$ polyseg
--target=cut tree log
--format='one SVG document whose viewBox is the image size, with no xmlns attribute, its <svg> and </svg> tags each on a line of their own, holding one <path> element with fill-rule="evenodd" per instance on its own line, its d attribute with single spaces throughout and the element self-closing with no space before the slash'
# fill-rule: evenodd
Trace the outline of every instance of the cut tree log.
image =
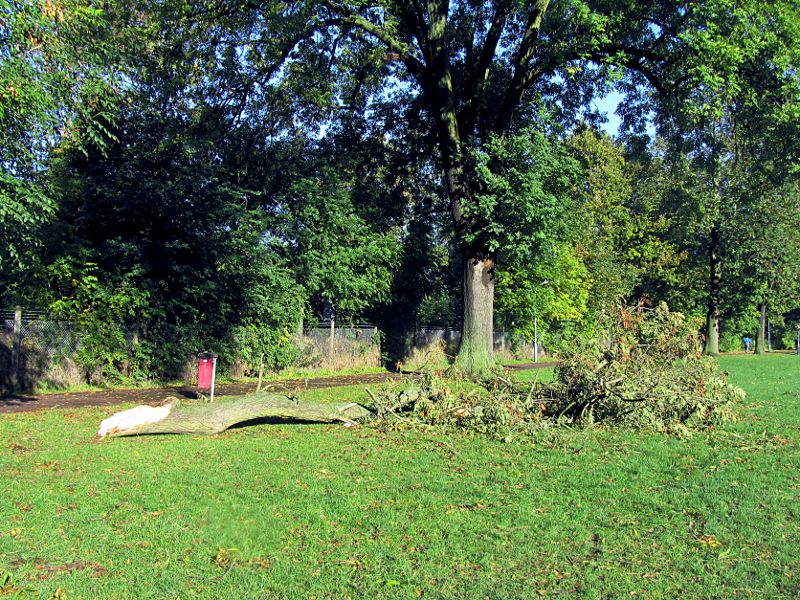
<svg viewBox="0 0 800 600">
<path fill-rule="evenodd" d="M 201 404 L 181 404 L 177 398 L 169 398 L 159 407 L 141 406 L 115 414 L 102 422 L 98 433 L 100 437 L 154 434 L 195 434 L 206 435 L 217 434 L 237 424 L 261 418 L 283 418 L 311 422 L 341 422 L 352 425 L 370 415 L 370 411 L 359 403 L 331 404 L 311 402 L 273 393 L 261 393 L 255 395 L 219 400 L 215 403 Z"/>
</svg>

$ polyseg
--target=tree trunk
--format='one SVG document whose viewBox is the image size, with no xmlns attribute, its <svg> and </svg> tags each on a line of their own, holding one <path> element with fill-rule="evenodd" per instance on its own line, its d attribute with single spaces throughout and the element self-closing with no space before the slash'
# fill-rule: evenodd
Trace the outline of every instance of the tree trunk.
<svg viewBox="0 0 800 600">
<path fill-rule="evenodd" d="M 705 355 L 715 356 L 719 355 L 719 314 L 718 310 L 710 310 L 707 315 L 706 328 L 706 342 L 704 352 Z"/>
<path fill-rule="evenodd" d="M 493 348 L 494 259 L 482 253 L 476 256 L 469 256 L 464 261 L 463 284 L 463 293 L 464 303 L 462 333 L 460 348 L 455 363 L 456 369 L 470 376 L 482 376 L 494 367 Z"/>
<path fill-rule="evenodd" d="M 765 354 L 766 344 L 767 314 L 767 301 L 763 299 L 760 305 L 760 310 L 757 334 L 755 348 L 755 353 L 761 355 Z"/>
<path fill-rule="evenodd" d="M 219 433 L 236 424 L 263 418 L 284 418 L 310 422 L 341 422 L 350 423 L 362 419 L 371 414 L 367 409 L 356 403 L 338 405 L 304 401 L 276 394 L 264 393 L 205 404 L 182 405 L 177 399 L 171 399 L 161 407 L 142 406 L 115 414 L 101 424 L 99 435 L 120 436 L 169 433 L 210 435 Z"/>
<path fill-rule="evenodd" d="M 721 266 L 719 256 L 719 233 L 715 227 L 710 231 L 709 256 L 709 287 L 707 313 L 705 354 L 715 356 L 719 354 L 720 314 Z"/>
</svg>

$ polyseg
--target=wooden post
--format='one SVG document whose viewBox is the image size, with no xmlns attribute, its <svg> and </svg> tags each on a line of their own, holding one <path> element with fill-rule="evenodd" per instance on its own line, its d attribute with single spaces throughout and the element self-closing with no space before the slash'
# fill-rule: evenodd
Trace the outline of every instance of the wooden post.
<svg viewBox="0 0 800 600">
<path fill-rule="evenodd" d="M 212 359 L 212 375 L 210 393 L 210 402 L 214 403 L 215 386 L 216 366 L 217 358 L 215 355 Z"/>
<path fill-rule="evenodd" d="M 18 388 L 21 380 L 20 374 L 22 331 L 22 311 L 20 306 L 16 306 L 14 316 L 12 351 L 12 378 L 14 389 Z"/>
<path fill-rule="evenodd" d="M 256 393 L 259 393 L 261 389 L 263 377 L 264 359 L 264 353 L 262 353 L 260 359 L 260 365 L 259 369 L 258 382 L 256 390 Z"/>
<path fill-rule="evenodd" d="M 534 363 L 538 363 L 538 322 L 537 317 L 534 317 Z"/>
<path fill-rule="evenodd" d="M 335 324 L 333 315 L 331 315 L 330 324 L 329 347 L 329 360 L 332 360 L 334 354 L 335 330 Z"/>
</svg>

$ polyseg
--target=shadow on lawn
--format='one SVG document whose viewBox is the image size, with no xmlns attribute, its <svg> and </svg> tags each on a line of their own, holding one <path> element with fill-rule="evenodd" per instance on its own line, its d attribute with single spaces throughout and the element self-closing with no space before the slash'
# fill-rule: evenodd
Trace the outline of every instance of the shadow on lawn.
<svg viewBox="0 0 800 600">
<path fill-rule="evenodd" d="M 272 417 L 260 417 L 240 422 L 230 426 L 226 431 L 261 425 L 327 425 L 331 423 L 325 423 L 313 421 L 308 421 L 294 418 Z"/>
</svg>

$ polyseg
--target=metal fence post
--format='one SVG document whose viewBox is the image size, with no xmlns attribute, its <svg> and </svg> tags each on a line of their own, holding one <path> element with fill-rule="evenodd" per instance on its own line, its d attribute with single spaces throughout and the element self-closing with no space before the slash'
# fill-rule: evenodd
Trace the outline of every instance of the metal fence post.
<svg viewBox="0 0 800 600">
<path fill-rule="evenodd" d="M 772 352 L 772 344 L 771 329 L 771 325 L 769 321 L 767 323 L 767 348 L 768 352 Z"/>
<path fill-rule="evenodd" d="M 22 334 L 22 311 L 20 306 L 16 306 L 14 314 L 13 340 L 12 347 L 12 379 L 14 387 L 18 389 L 20 381 L 19 373 L 20 369 L 20 362 Z"/>
</svg>

